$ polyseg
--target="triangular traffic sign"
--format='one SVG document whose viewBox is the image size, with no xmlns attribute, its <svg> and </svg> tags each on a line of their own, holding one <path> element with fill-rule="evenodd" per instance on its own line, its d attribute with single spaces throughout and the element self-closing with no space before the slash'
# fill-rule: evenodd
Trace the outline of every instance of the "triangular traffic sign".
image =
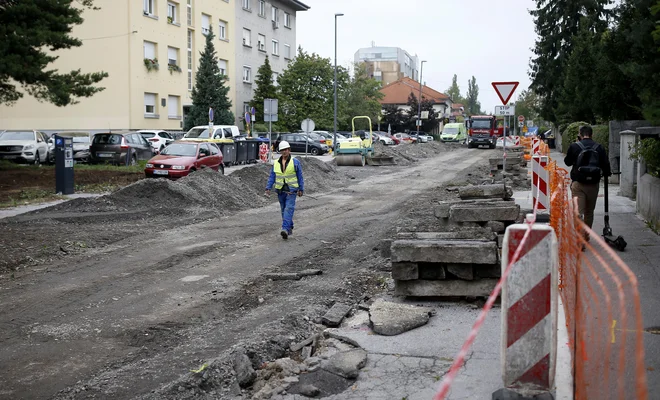
<svg viewBox="0 0 660 400">
<path fill-rule="evenodd" d="M 512 96 L 520 82 L 492 82 L 492 85 L 497 93 L 503 105 L 507 105 Z"/>
</svg>

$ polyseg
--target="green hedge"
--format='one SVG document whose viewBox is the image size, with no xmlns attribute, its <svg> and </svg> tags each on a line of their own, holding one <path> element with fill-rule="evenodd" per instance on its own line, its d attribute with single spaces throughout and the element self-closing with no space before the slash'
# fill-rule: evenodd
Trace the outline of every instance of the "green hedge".
<svg viewBox="0 0 660 400">
<path fill-rule="evenodd" d="M 593 128 L 593 139 L 604 147 L 609 157 L 609 126 L 605 125 L 595 125 L 591 128 Z"/>
<path fill-rule="evenodd" d="M 579 122 L 570 123 L 562 133 L 562 153 L 566 153 L 570 145 L 576 141 L 579 131 L 579 127 L 583 125 L 587 125 L 589 124 L 586 122 L 581 121 Z"/>
</svg>

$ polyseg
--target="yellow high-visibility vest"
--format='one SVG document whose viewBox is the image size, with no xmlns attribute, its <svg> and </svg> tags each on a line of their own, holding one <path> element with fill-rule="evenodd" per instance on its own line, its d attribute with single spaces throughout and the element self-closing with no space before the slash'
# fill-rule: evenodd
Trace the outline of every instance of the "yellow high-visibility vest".
<svg viewBox="0 0 660 400">
<path fill-rule="evenodd" d="M 283 173 L 281 164 L 279 160 L 275 162 L 274 166 L 274 170 L 276 177 L 274 187 L 279 190 L 283 188 L 285 181 L 291 189 L 297 189 L 299 186 L 298 181 L 295 169 L 294 160 L 295 159 L 291 158 Z"/>
</svg>

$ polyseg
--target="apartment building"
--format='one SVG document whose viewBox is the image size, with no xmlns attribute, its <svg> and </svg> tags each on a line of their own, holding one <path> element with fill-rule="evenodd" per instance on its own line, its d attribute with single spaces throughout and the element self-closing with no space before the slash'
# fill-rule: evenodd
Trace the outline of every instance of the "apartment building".
<svg viewBox="0 0 660 400">
<path fill-rule="evenodd" d="M 84 42 L 81 47 L 56 52 L 59 58 L 52 67 L 64 72 L 80 69 L 84 72 L 106 71 L 110 75 L 99 84 L 106 89 L 90 98 L 84 98 L 76 105 L 61 107 L 39 102 L 27 94 L 12 107 L 0 106 L 0 129 L 37 129 L 47 131 L 67 130 L 154 129 L 181 130 L 185 111 L 192 103 L 191 94 L 200 53 L 205 47 L 205 35 L 213 26 L 218 63 L 228 77 L 236 76 L 235 47 L 241 36 L 232 37 L 235 30 L 235 3 L 243 0 L 97 0 L 93 3 L 101 10 L 85 10 L 84 23 L 74 28 L 72 34 Z M 230 91 L 230 99 L 236 104 L 235 91 Z M 230 79 L 228 85 L 237 83 L 235 79 Z"/>
<path fill-rule="evenodd" d="M 249 110 L 248 102 L 253 98 L 255 86 L 254 82 L 259 68 L 268 55 L 273 72 L 273 79 L 276 83 L 278 75 L 284 71 L 289 63 L 296 56 L 296 12 L 308 11 L 310 7 L 297 0 L 235 0 L 235 15 L 234 34 L 239 40 L 235 50 L 234 57 L 236 66 L 233 77 L 235 95 L 234 110 L 237 125 L 242 127 L 245 113 Z"/>
<path fill-rule="evenodd" d="M 357 51 L 354 58 L 356 63 L 365 63 L 369 76 L 381 82 L 383 87 L 388 85 L 404 77 L 419 81 L 419 60 L 417 56 L 413 56 L 401 48 L 393 47 L 381 47 L 374 46 L 366 48 L 362 48 Z"/>
</svg>

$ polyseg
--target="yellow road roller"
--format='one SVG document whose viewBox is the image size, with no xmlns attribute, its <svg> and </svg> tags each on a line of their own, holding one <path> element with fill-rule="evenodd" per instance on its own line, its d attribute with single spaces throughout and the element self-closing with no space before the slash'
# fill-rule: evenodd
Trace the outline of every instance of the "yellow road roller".
<svg viewBox="0 0 660 400">
<path fill-rule="evenodd" d="M 352 138 L 337 144 L 335 156 L 337 166 L 364 166 L 365 164 L 374 165 L 396 165 L 392 156 L 375 156 L 374 151 L 372 125 L 370 117 L 366 116 L 355 116 L 352 120 Z M 359 119 L 366 119 L 368 123 L 369 129 L 368 133 L 365 131 L 360 135 L 356 133 L 355 126 L 355 121 Z"/>
</svg>

